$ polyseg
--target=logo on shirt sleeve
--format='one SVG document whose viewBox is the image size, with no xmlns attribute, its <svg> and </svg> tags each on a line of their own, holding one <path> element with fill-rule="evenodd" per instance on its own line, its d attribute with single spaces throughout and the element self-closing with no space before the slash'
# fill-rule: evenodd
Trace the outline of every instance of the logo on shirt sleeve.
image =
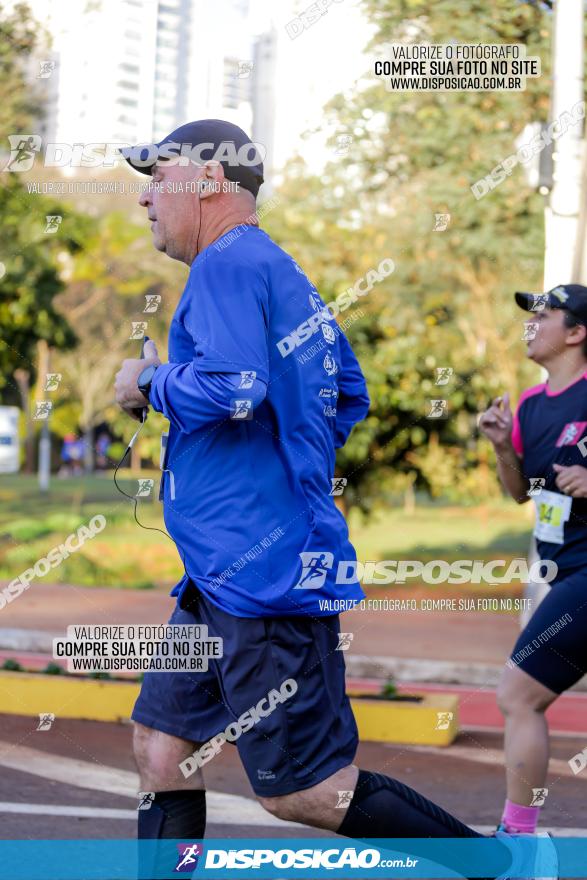
<svg viewBox="0 0 587 880">
<path fill-rule="evenodd" d="M 332 356 L 327 352 L 324 358 L 323 362 L 323 366 L 325 371 L 327 375 L 331 376 L 336 374 L 339 370 L 338 365 Z"/>
<path fill-rule="evenodd" d="M 321 301 L 317 292 L 313 287 L 311 292 L 309 295 L 309 301 L 310 305 L 314 311 L 319 311 L 322 309 L 323 305 Z"/>
<path fill-rule="evenodd" d="M 324 339 L 330 344 L 334 344 L 336 339 L 336 335 L 334 331 L 330 325 L 322 322 L 321 327 Z"/>
<path fill-rule="evenodd" d="M 587 421 L 568 422 L 564 427 L 556 443 L 556 447 L 576 445 L 583 434 L 587 425 Z"/>
</svg>

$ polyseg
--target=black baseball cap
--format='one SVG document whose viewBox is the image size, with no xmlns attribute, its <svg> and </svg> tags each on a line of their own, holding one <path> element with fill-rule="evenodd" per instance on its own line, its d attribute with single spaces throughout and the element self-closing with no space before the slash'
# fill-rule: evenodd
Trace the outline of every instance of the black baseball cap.
<svg viewBox="0 0 587 880">
<path fill-rule="evenodd" d="M 579 322 L 587 325 L 587 287 L 576 284 L 569 284 L 558 286 L 543 294 L 520 292 L 515 292 L 515 299 L 518 306 L 527 311 L 539 311 L 546 307 L 553 309 L 560 309 L 569 311 Z"/>
<path fill-rule="evenodd" d="M 258 145 L 254 144 L 243 129 L 228 121 L 216 119 L 205 119 L 187 123 L 179 127 L 158 143 L 148 143 L 119 149 L 130 166 L 143 174 L 150 175 L 153 167 L 158 160 L 165 161 L 173 160 L 174 156 L 187 156 L 197 163 L 216 158 L 222 166 L 227 179 L 238 183 L 256 197 L 260 187 L 264 180 L 262 159 Z"/>
</svg>

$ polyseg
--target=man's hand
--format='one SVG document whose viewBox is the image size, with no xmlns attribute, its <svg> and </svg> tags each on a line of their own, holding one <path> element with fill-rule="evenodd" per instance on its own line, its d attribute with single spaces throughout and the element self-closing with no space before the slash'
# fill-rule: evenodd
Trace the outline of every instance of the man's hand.
<svg viewBox="0 0 587 880">
<path fill-rule="evenodd" d="M 156 345 L 152 340 L 148 340 L 144 346 L 145 358 L 141 359 L 127 359 L 123 361 L 122 366 L 115 378 L 115 391 L 116 401 L 124 412 L 137 421 L 141 420 L 134 410 L 140 410 L 149 405 L 149 402 L 138 389 L 137 382 L 139 376 L 143 369 L 151 364 L 160 365 L 161 361 L 158 355 Z"/>
<path fill-rule="evenodd" d="M 507 445 L 511 440 L 513 421 L 513 417 L 509 400 L 509 394 L 506 393 L 503 397 L 498 397 L 494 399 L 491 405 L 480 417 L 478 421 L 478 426 L 481 431 L 494 445 L 498 449 Z"/>
<path fill-rule="evenodd" d="M 577 498 L 587 497 L 587 468 L 580 465 L 565 466 L 554 463 L 553 468 L 557 474 L 555 482 L 558 488 L 564 493 Z"/>
</svg>

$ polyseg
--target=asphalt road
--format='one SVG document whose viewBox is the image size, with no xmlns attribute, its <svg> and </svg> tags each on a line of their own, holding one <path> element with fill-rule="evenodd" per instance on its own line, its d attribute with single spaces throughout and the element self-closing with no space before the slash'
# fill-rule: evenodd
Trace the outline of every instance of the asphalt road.
<svg viewBox="0 0 587 880">
<path fill-rule="evenodd" d="M 25 839 L 130 838 L 136 834 L 136 781 L 131 749 L 131 725 L 57 719 L 49 731 L 36 731 L 37 718 L 0 715 L 0 839 Z M 499 820 L 504 794 L 502 734 L 473 728 L 464 731 L 449 749 L 426 748 L 362 743 L 356 759 L 359 766 L 398 777 L 470 824 L 488 832 Z M 332 835 L 303 826 L 284 824 L 271 817 L 257 804 L 235 748 L 227 748 L 204 768 L 210 804 L 207 837 L 327 837 Z M 549 794 L 543 812 L 543 825 L 562 835 L 587 833 L 587 770 L 575 777 L 566 762 L 586 745 L 583 735 L 570 733 L 553 736 Z"/>
</svg>

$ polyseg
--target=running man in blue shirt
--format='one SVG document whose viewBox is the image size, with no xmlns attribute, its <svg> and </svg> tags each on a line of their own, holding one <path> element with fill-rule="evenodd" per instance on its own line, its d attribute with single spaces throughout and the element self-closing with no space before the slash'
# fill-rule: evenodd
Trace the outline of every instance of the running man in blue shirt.
<svg viewBox="0 0 587 880">
<path fill-rule="evenodd" d="M 544 790 L 549 760 L 549 740 L 545 711 L 559 695 L 578 681 L 587 671 L 587 287 L 564 284 L 544 294 L 516 293 L 516 303 L 527 312 L 527 356 L 547 370 L 549 379 L 523 392 L 513 416 L 507 395 L 495 400 L 478 423 L 495 447 L 499 477 L 507 492 L 520 504 L 533 499 L 536 506 L 535 534 L 539 557 L 545 564 L 543 574 L 551 583 L 551 588 L 518 638 L 502 676 L 497 698 L 505 719 L 505 749 L 507 776 L 507 798 L 502 819 L 504 830 L 533 834 L 539 821 L 540 805 L 535 803 L 534 790 Z"/>
<path fill-rule="evenodd" d="M 165 521 L 186 569 L 173 594 L 178 601 L 171 622 L 207 625 L 209 635 L 223 639 L 223 657 L 211 662 L 208 673 L 147 673 L 134 709 L 136 755 L 143 790 L 156 793 L 151 809 L 138 812 L 140 838 L 202 839 L 205 829 L 205 790 L 201 767 L 227 739 L 234 742 L 259 802 L 275 816 L 328 829 L 350 837 L 478 837 L 477 833 L 394 778 L 356 768 L 357 728 L 346 692 L 338 615 L 330 610 L 337 601 L 358 601 L 364 595 L 358 582 L 337 583 L 338 562 L 356 559 L 346 524 L 331 495 L 336 449 L 344 444 L 353 426 L 366 416 L 370 404 L 364 377 L 346 338 L 303 270 L 257 226 L 255 207 L 264 167 L 243 160 L 252 146 L 244 131 L 221 120 L 204 120 L 183 126 L 157 145 L 124 153 L 131 164 L 151 176 L 152 187 L 139 201 L 148 211 L 155 248 L 190 266 L 189 277 L 170 326 L 168 363 L 162 365 L 152 342 L 146 345 L 146 360 L 126 360 L 116 378 L 117 401 L 130 416 L 148 404 L 170 420 L 162 488 Z M 198 150 L 198 164 L 181 165 L 169 151 Z M 510 839 L 503 845 L 504 869 L 519 852 L 518 841 Z"/>
</svg>

